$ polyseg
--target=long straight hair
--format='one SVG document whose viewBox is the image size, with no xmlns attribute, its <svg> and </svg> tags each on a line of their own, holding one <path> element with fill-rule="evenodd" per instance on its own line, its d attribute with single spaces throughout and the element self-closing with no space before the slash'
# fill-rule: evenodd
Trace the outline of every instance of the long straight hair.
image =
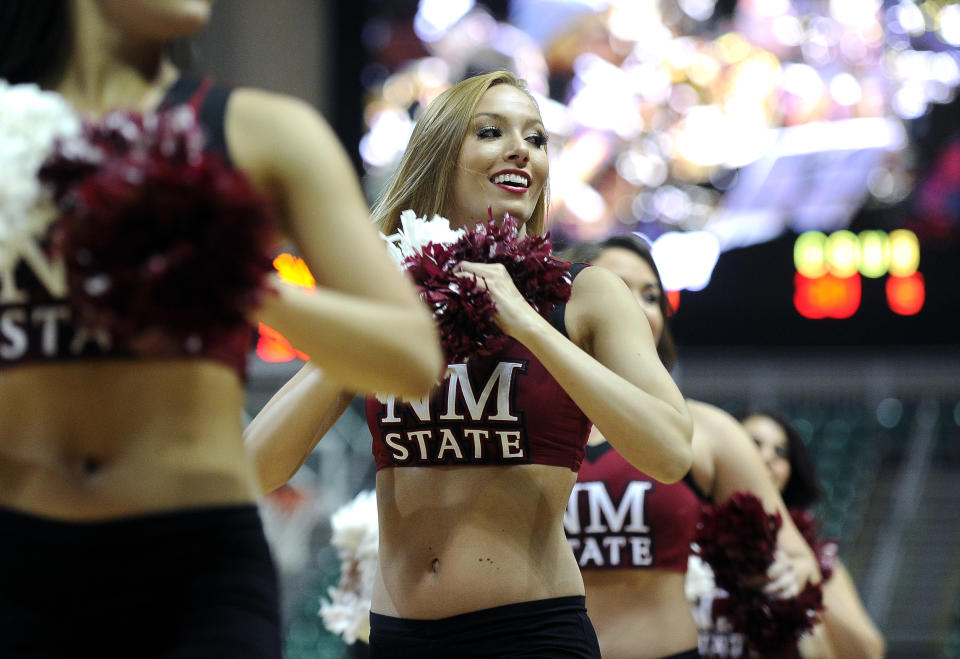
<svg viewBox="0 0 960 659">
<path fill-rule="evenodd" d="M 373 218 L 382 232 L 389 235 L 399 228 L 399 217 L 402 210 L 411 209 L 421 216 L 441 215 L 452 206 L 454 191 L 454 173 L 461 146 L 476 107 L 484 93 L 493 86 L 503 84 L 512 86 L 530 95 L 525 83 L 510 72 L 501 70 L 468 78 L 441 93 L 426 108 L 417 122 L 402 158 L 388 185 L 374 206 L 372 212 Z M 545 183 L 531 216 L 526 223 L 526 233 L 538 236 L 544 232 L 548 191 Z"/>
</svg>

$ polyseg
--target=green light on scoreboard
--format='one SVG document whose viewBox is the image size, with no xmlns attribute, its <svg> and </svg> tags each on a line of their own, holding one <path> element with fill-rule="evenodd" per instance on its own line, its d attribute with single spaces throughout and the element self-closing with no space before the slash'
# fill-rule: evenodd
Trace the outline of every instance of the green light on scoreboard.
<svg viewBox="0 0 960 659">
<path fill-rule="evenodd" d="M 794 247 L 794 260 L 797 272 L 808 278 L 816 278 L 828 273 L 840 278 L 849 277 L 858 272 L 865 277 L 876 279 L 887 274 L 899 277 L 906 277 L 917 271 L 920 257 L 919 243 L 915 234 L 907 229 L 898 229 L 888 234 L 884 231 L 874 230 L 863 231 L 858 234 L 843 229 L 827 235 L 818 231 L 804 232 L 797 237 Z"/>
</svg>

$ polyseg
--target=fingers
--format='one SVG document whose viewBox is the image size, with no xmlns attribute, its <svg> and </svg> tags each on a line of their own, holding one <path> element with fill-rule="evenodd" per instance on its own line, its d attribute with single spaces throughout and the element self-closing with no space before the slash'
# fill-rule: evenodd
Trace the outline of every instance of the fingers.
<svg viewBox="0 0 960 659">
<path fill-rule="evenodd" d="M 778 550 L 774 561 L 768 569 L 766 574 L 767 580 L 761 591 L 766 595 L 782 599 L 796 596 L 799 592 L 799 586 L 796 572 L 792 563 L 783 551 Z"/>
</svg>

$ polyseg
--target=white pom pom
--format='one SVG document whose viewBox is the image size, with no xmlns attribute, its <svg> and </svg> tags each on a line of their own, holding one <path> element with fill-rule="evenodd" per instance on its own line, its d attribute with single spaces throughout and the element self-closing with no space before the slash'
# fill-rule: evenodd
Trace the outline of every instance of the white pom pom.
<svg viewBox="0 0 960 659">
<path fill-rule="evenodd" d="M 404 261 L 407 257 L 420 253 L 425 246 L 431 243 L 442 244 L 453 244 L 464 235 L 465 230 L 461 229 L 455 230 L 451 229 L 449 220 L 439 215 L 434 215 L 432 219 L 427 222 L 426 217 L 417 217 L 413 210 L 407 209 L 400 213 L 401 228 L 395 233 L 388 236 L 380 235 L 387 243 L 389 252 L 393 259 L 402 267 Z"/>
<path fill-rule="evenodd" d="M 693 602 L 706 598 L 712 598 L 715 588 L 715 581 L 713 571 L 709 564 L 704 561 L 698 556 L 694 554 L 689 554 L 685 583 L 685 594 L 688 601 Z"/>
<path fill-rule="evenodd" d="M 57 138 L 66 138 L 78 135 L 81 129 L 80 119 L 62 96 L 53 92 L 44 91 L 34 84 L 10 85 L 0 79 L 0 271 L 9 270 L 22 253 L 27 241 L 34 241 L 43 235 L 56 215 L 37 177 L 38 170 L 51 151 Z"/>
<path fill-rule="evenodd" d="M 367 490 L 359 493 L 354 499 L 337 510 L 331 518 L 332 537 L 331 544 L 337 548 L 341 563 L 341 576 L 338 586 L 327 591 L 331 599 L 321 599 L 320 615 L 327 630 L 340 635 L 349 645 L 359 639 L 365 642 L 369 639 L 369 617 L 374 579 L 378 565 L 379 532 L 375 491 Z"/>
</svg>

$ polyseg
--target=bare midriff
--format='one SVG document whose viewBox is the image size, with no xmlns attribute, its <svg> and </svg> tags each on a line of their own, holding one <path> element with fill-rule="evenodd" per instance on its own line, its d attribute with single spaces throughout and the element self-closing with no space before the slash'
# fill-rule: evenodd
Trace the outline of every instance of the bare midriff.
<svg viewBox="0 0 960 659">
<path fill-rule="evenodd" d="M 654 569 L 618 569 L 614 570 L 584 570 L 583 576 L 586 593 L 587 610 L 598 636 L 602 656 L 606 659 L 652 659 L 686 651 L 697 647 L 697 631 L 684 590 L 685 576 L 683 572 Z"/>
<path fill-rule="evenodd" d="M 576 474 L 567 468 L 539 465 L 478 467 L 411 467 L 382 469 L 377 476 L 378 508 L 380 519 L 380 561 L 371 610 L 382 615 L 414 619 L 436 619 L 508 604 L 583 594 L 582 578 L 563 532 L 562 517 Z"/>
<path fill-rule="evenodd" d="M 0 507 L 57 519 L 81 521 L 118 518 L 164 511 L 254 502 L 255 496 L 253 469 L 241 441 L 244 387 L 234 370 L 207 360 L 179 360 L 175 361 L 112 361 L 22 366 L 0 372 Z"/>
</svg>

